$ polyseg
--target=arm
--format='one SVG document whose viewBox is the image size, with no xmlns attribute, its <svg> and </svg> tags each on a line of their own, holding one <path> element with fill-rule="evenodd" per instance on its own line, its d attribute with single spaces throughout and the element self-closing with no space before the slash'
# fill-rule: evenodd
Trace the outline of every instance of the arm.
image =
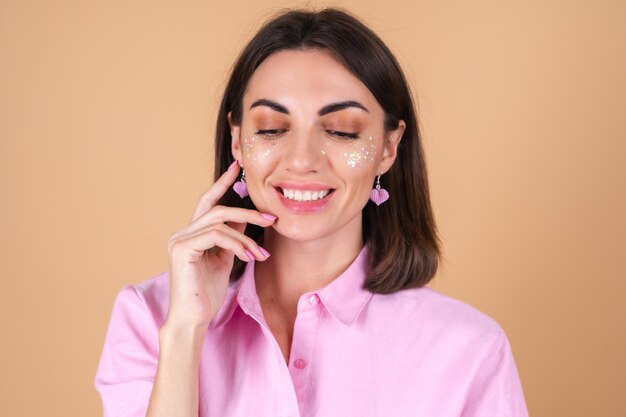
<svg viewBox="0 0 626 417">
<path fill-rule="evenodd" d="M 171 416 L 184 417 L 198 417 L 198 369 L 201 349 L 205 331 L 199 328 L 166 325 L 161 328 L 159 335 L 160 349 L 158 370 L 146 417 L 167 417 Z"/>
<path fill-rule="evenodd" d="M 272 225 L 276 217 L 253 210 L 215 205 L 238 176 L 238 164 L 234 163 L 201 197 L 190 224 L 177 232 L 167 241 L 170 264 L 167 317 L 164 324 L 157 324 L 154 312 L 140 293 L 130 285 L 121 291 L 116 301 L 96 379 L 96 388 L 101 394 L 105 417 L 197 417 L 199 404 L 198 370 L 203 341 L 210 322 L 222 305 L 228 289 L 229 279 L 235 256 L 245 262 L 268 259 L 269 254 L 244 233 L 246 225 L 250 223 L 263 227 Z"/>
</svg>

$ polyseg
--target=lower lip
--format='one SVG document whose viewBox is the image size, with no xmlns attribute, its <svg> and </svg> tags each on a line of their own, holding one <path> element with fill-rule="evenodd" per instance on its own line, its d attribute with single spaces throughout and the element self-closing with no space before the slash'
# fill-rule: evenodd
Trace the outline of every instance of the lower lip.
<svg viewBox="0 0 626 417">
<path fill-rule="evenodd" d="M 323 198 L 322 199 L 306 201 L 298 201 L 292 200 L 285 198 L 283 194 L 279 189 L 275 189 L 282 204 L 289 210 L 295 213 L 311 213 L 320 211 L 327 205 L 334 194 L 334 192 L 330 193 Z"/>
</svg>

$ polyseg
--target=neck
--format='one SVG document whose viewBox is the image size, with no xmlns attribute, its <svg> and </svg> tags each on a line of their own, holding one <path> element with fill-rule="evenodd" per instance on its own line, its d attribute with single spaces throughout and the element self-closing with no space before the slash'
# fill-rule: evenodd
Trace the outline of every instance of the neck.
<svg viewBox="0 0 626 417">
<path fill-rule="evenodd" d="M 281 235 L 273 229 L 265 229 L 264 246 L 272 255 L 269 259 L 263 262 L 256 263 L 255 278 L 257 293 L 262 304 L 269 304 L 277 306 L 283 309 L 295 311 L 298 301 L 302 294 L 320 289 L 327 285 L 340 275 L 356 258 L 363 246 L 362 234 L 359 221 L 358 231 L 351 230 L 346 233 L 337 233 L 311 241 L 298 241 L 290 239 Z"/>
</svg>

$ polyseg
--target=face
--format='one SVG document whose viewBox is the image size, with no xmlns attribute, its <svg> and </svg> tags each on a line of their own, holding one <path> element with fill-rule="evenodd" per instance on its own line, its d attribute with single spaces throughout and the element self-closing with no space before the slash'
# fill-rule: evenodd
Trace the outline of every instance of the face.
<svg viewBox="0 0 626 417">
<path fill-rule="evenodd" d="M 397 130 L 384 132 L 384 112 L 366 86 L 327 52 L 322 50 L 293 50 L 278 52 L 269 56 L 257 69 L 250 80 L 243 98 L 243 109 L 241 126 L 231 125 L 233 155 L 243 166 L 250 197 L 259 211 L 274 214 L 278 218 L 273 227 L 279 234 L 298 241 L 318 239 L 333 234 L 346 234 L 361 237 L 361 213 L 368 200 L 376 176 L 385 173 L 391 166 L 395 158 L 398 143 L 405 128 L 402 120 Z"/>
</svg>

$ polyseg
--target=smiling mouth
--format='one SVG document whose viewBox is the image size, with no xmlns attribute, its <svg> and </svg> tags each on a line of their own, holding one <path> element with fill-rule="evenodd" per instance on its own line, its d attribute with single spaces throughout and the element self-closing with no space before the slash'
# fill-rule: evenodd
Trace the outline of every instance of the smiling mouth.
<svg viewBox="0 0 626 417">
<path fill-rule="evenodd" d="M 276 189 L 288 200 L 299 202 L 318 201 L 323 199 L 334 192 L 334 189 L 318 190 L 310 191 L 312 190 L 307 190 L 285 189 L 277 187 Z"/>
</svg>

